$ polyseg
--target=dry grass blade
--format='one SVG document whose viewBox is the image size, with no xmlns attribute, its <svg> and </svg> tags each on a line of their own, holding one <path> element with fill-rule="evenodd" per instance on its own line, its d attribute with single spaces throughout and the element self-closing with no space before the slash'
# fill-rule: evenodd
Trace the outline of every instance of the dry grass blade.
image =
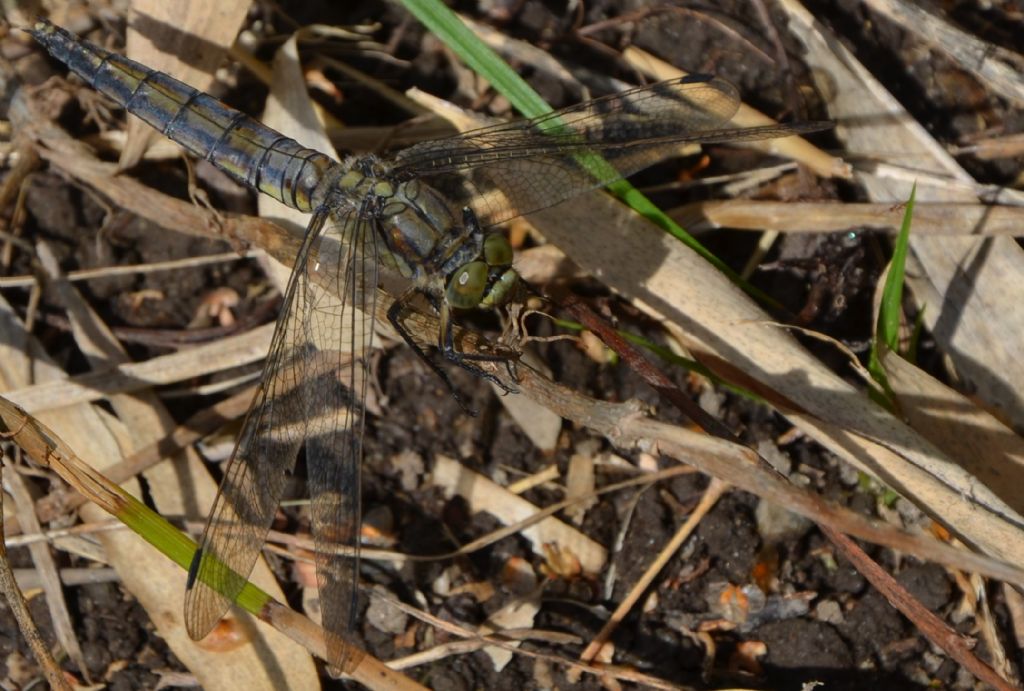
<svg viewBox="0 0 1024 691">
<path fill-rule="evenodd" d="M 103 583 L 116 583 L 120 580 L 115 570 L 111 568 L 101 567 L 93 568 L 63 568 L 58 571 L 61 582 L 67 586 L 73 586 Z M 23 589 L 30 589 L 42 587 L 42 580 L 35 568 L 14 569 L 14 574 L 19 587 Z M 113 525 L 123 528 L 124 527 L 114 521 Z"/>
<path fill-rule="evenodd" d="M 784 202 L 733 199 L 698 202 L 679 207 L 669 213 L 672 218 L 694 232 L 714 228 L 727 228 L 758 231 L 769 228 L 788 233 L 812 232 L 823 233 L 869 228 L 899 229 L 904 213 L 902 205 L 886 203 Z M 950 202 L 917 203 L 914 210 L 913 231 L 914 235 L 1017 236 L 1024 222 L 1024 207 Z"/>
<path fill-rule="evenodd" d="M 70 691 L 71 687 L 59 666 L 52 657 L 35 624 L 10 566 L 5 539 L 0 541 L 0 586 L 7 603 L 17 622 L 20 632 L 25 638 L 35 658 L 41 667 L 51 688 L 63 691 Z M 0 432 L 0 440 L 9 438 L 9 432 Z M 0 534 L 2 534 L 3 512 L 0 510 Z M 3 493 L 0 493 L 0 507 L 2 509 Z"/>
<path fill-rule="evenodd" d="M 261 255 L 262 251 L 258 250 L 241 254 L 233 252 L 171 260 L 144 264 L 114 266 L 72 271 L 66 275 L 67 280 L 74 282 L 132 274 L 142 274 L 161 271 L 167 271 L 218 263 Z M 0 278 L 0 288 L 19 287 L 29 287 L 35 284 L 36 280 L 34 276 L 24 275 Z"/>
<path fill-rule="evenodd" d="M 1011 648 L 1015 646 L 1018 649 L 1024 649 L 1024 595 L 1012 586 L 1008 584 L 1004 584 L 1001 590 L 1005 600 L 1011 623 L 1013 634 L 1009 642 Z"/>
<path fill-rule="evenodd" d="M 67 602 L 64 597 L 56 563 L 50 551 L 50 546 L 42 543 L 33 543 L 29 548 L 46 597 L 46 604 L 57 640 L 75 664 L 86 681 L 92 683 L 73 625 Z M 33 509 L 32 495 L 22 476 L 16 472 L 7 475 L 7 486 L 14 504 L 14 514 L 20 523 L 33 532 L 40 532 L 42 529 Z"/>
<path fill-rule="evenodd" d="M 561 474 L 556 464 L 551 464 L 546 466 L 541 470 L 512 482 L 506 488 L 514 494 L 520 495 L 532 488 L 542 485 L 549 482 L 555 482 Z"/>
<path fill-rule="evenodd" d="M 164 437 L 136 451 L 122 460 L 108 467 L 105 474 L 112 482 L 120 484 L 137 475 L 165 458 L 180 452 L 205 436 L 214 432 L 229 421 L 240 419 L 248 409 L 256 390 L 255 386 L 251 386 L 226 399 L 197 413 Z M 62 513 L 78 507 L 87 500 L 83 496 L 60 491 L 37 501 L 37 512 L 42 520 L 52 520 Z"/>
<path fill-rule="evenodd" d="M 52 623 L 58 640 L 66 653 L 87 681 L 92 683 L 81 649 L 75 634 L 70 613 L 63 593 L 56 563 L 50 551 L 50 545 L 45 543 L 34 543 L 28 546 L 36 569 L 40 577 Z M 15 504 L 15 513 L 20 523 L 33 532 L 41 532 L 41 527 L 34 514 L 32 498 L 23 478 L 16 472 L 8 473 L 7 487 Z"/>
<path fill-rule="evenodd" d="M 1024 154 L 1024 134 L 1007 134 L 990 137 L 973 137 L 969 143 L 962 146 L 955 147 L 950 151 L 955 154 L 970 153 L 982 160 L 994 160 L 1018 157 Z"/>
<path fill-rule="evenodd" d="M 890 386 L 906 420 L 968 472 L 994 491 L 997 495 L 1017 512 L 1024 512 L 1024 498 L 1020 489 L 1024 486 L 1024 439 L 994 415 L 980 407 L 973 400 L 948 387 L 900 357 L 886 351 L 881 357 Z"/>
<path fill-rule="evenodd" d="M 903 0 L 864 0 L 865 5 L 892 20 L 924 42 L 956 61 L 964 70 L 980 79 L 994 92 L 1016 103 L 1018 107 L 1024 106 L 1024 55 L 983 41 L 957 28 L 947 21 L 917 5 Z"/>
<path fill-rule="evenodd" d="M 10 265 L 15 244 L 22 242 L 20 236 L 22 223 L 24 219 L 24 194 L 29 174 L 37 168 L 39 163 L 39 158 L 33 147 L 23 142 L 19 147 L 18 156 L 14 165 L 8 172 L 0 186 L 0 209 L 6 209 L 13 201 L 16 206 L 11 214 L 9 227 L 3 230 L 3 241 L 0 245 L 0 266 L 5 267 Z"/>
<path fill-rule="evenodd" d="M 29 385 L 11 391 L 7 394 L 12 401 L 33 413 L 60 408 L 72 404 L 92 402 L 113 394 L 128 393 L 142 389 L 171 384 L 257 362 L 266 355 L 273 329 L 272 324 L 212 343 L 145 361 L 120 364 L 115 367 L 64 379 L 56 379 Z M 0 324 L 8 324 L 0 313 Z"/>
<path fill-rule="evenodd" d="M 501 392 L 496 390 L 497 394 L 501 396 L 501 403 L 510 416 L 523 431 L 538 450 L 545 452 L 552 452 L 556 449 L 562 430 L 562 420 L 544 408 L 536 405 L 531 401 L 523 397 L 506 396 Z"/>
<path fill-rule="evenodd" d="M 3 427 L 0 434 L 17 444 L 38 466 L 54 470 L 59 476 L 110 514 L 120 514 L 125 509 L 127 493 L 108 481 L 80 458 L 66 443 L 35 418 L 5 398 L 0 397 L 0 423 Z"/>
<path fill-rule="evenodd" d="M 539 70 L 544 72 L 563 84 L 576 84 L 577 80 L 574 74 L 563 65 L 547 51 L 522 40 L 518 40 L 510 37 L 505 33 L 495 29 L 486 24 L 476 21 L 465 15 L 459 15 L 459 19 L 469 27 L 481 40 L 512 64 L 517 63 L 528 64 Z"/>
</svg>

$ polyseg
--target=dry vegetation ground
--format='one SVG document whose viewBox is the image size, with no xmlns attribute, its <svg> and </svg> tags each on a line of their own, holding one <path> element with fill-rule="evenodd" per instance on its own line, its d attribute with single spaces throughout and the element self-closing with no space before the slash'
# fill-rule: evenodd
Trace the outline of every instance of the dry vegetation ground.
<svg viewBox="0 0 1024 691">
<path fill-rule="evenodd" d="M 1015 239 L 1022 226 L 1024 14 L 1015 2 L 945 3 L 925 11 L 909 0 L 737 0 L 720 3 L 483 1 L 455 4 L 480 34 L 556 107 L 639 83 L 687 71 L 716 73 L 737 85 L 745 101 L 775 119 L 831 119 L 837 128 L 804 141 L 747 148 L 717 145 L 666 160 L 633 181 L 772 302 L 759 304 L 678 242 L 598 193 L 510 224 L 522 275 L 555 300 L 554 315 L 580 321 L 590 312 L 676 358 L 645 353 L 665 374 L 647 372 L 628 350 L 613 358 L 597 340 L 536 317 L 529 321 L 534 336 L 573 335 L 529 346 L 538 369 L 519 367 L 518 394 L 501 396 L 464 371 L 451 377 L 477 415 L 470 416 L 412 351 L 385 335 L 374 360 L 363 464 L 364 556 L 356 641 L 375 659 L 394 662 L 414 682 L 438 689 L 655 686 L 792 688 L 818 681 L 833 689 L 1019 687 L 1024 637 L 1024 498 L 1024 254 Z M 14 9 L 1 44 L 6 121 L 0 200 L 0 392 L 65 441 L 67 457 L 32 423 L 4 418 L 28 457 L 40 441 L 45 470 L 4 442 L 7 551 L 32 615 L 70 683 L 125 689 L 202 685 L 205 689 L 340 687 L 307 652 L 264 625 L 239 621 L 196 645 L 181 623 L 185 573 L 90 503 L 80 504 L 57 475 L 83 481 L 72 454 L 105 473 L 181 528 L 199 531 L 265 350 L 282 288 L 265 257 L 293 258 L 301 227 L 269 224 L 280 217 L 222 174 L 158 141 L 125 173 L 112 162 L 141 155 L 144 130 L 88 88 L 73 80 L 21 31 L 34 11 Z M 325 128 L 297 135 L 305 143 L 327 138 L 342 153 L 388 150 L 452 132 L 443 98 L 473 114 L 512 117 L 508 103 L 397 4 L 297 1 L 281 3 L 135 3 L 129 54 L 254 114 L 303 85 L 271 71 L 276 49 L 299 28 L 304 79 Z M 882 278 L 913 182 L 917 187 L 901 342 L 914 361 L 884 355 L 893 410 L 872 403 L 864 373 Z M 294 608 L 317 612 L 305 506 L 281 508 L 258 576 Z M 124 7 L 49 4 L 52 20 L 111 49 L 124 50 Z M 10 608 L 0 609 L 0 664 L 5 688 L 28 688 L 43 675 Z M 710 369 L 714 381 L 683 368 L 679 353 Z M 295 127 L 288 110 L 264 115 L 277 128 Z M 495 323 L 471 316 L 466 325 L 493 335 Z M 301 468 L 287 498 L 307 496 Z M 547 506 L 555 509 L 538 524 L 519 524 Z M 202 417 L 216 403 L 229 423 Z M 165 440 L 179 426 L 200 438 Z M 115 465 L 135 452 L 139 467 Z"/>
</svg>

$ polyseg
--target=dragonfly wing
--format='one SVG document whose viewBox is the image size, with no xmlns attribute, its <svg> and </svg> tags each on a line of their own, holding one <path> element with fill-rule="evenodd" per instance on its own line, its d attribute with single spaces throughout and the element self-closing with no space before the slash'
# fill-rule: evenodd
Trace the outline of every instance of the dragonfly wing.
<svg viewBox="0 0 1024 691">
<path fill-rule="evenodd" d="M 796 133 L 801 128 L 784 125 L 748 128 L 728 127 L 741 102 L 733 85 L 714 77 L 691 75 L 599 98 L 532 119 L 504 123 L 445 139 L 423 142 L 396 154 L 396 175 L 427 179 L 457 204 L 471 206 L 486 225 L 552 206 L 576 195 L 630 175 L 658 161 L 665 153 L 665 147 L 681 143 L 756 140 Z M 602 154 L 604 162 L 597 160 L 587 152 Z"/>
<path fill-rule="evenodd" d="M 368 377 L 368 353 L 373 328 L 378 270 L 376 235 L 362 214 L 352 213 L 350 226 L 340 233 L 331 227 L 324 233 L 319 254 L 321 279 L 332 284 L 313 308 L 312 338 L 317 339 L 317 349 L 323 353 L 348 351 L 345 366 L 340 367 L 333 356 L 317 362 L 311 374 L 316 382 L 309 384 L 316 394 L 308 411 L 306 454 L 310 488 L 312 529 L 316 547 L 316 566 L 323 626 L 327 634 L 328 662 L 342 671 L 352 668 L 361 652 L 345 641 L 355 624 L 360 526 L 360 471 L 365 400 Z M 335 251 L 343 254 L 335 260 Z M 340 336 L 341 342 L 330 342 Z"/>
<path fill-rule="evenodd" d="M 325 625 L 343 637 L 348 631 L 355 588 L 356 560 L 331 556 L 321 557 L 322 533 L 351 543 L 358 534 L 359 512 L 358 501 L 362 396 L 365 392 L 365 359 L 348 346 L 367 347 L 373 321 L 349 306 L 363 307 L 376 293 L 366 288 L 376 281 L 372 257 L 355 256 L 350 246 L 366 252 L 367 229 L 354 209 L 338 220 L 323 209 L 316 211 L 298 255 L 265 368 L 262 388 L 248 415 L 201 540 L 186 594 L 185 619 L 191 637 L 200 639 L 214 627 L 240 593 L 260 551 L 299 450 L 305 441 L 312 492 L 330 497 L 314 499 L 313 523 L 318 545 L 317 567 L 337 575 L 328 591 L 343 604 L 325 607 Z M 345 661 L 347 647 L 340 640 L 332 647 L 338 661 Z M 328 616 L 328 610 L 346 612 L 344 621 Z M 343 526 L 333 533 L 327 524 Z"/>
<path fill-rule="evenodd" d="M 299 272 L 294 272 L 286 292 L 282 318 L 278 321 L 265 365 L 260 389 L 247 415 L 211 511 L 190 571 L 185 600 L 185 619 L 188 632 L 193 639 L 203 638 L 225 614 L 244 586 L 259 554 L 303 440 L 304 431 L 295 421 L 302 421 L 303 403 L 300 389 L 307 357 L 304 341 L 303 309 L 305 287 Z M 311 233 L 325 220 L 322 216 L 311 221 Z M 301 251 L 308 255 L 308 238 Z"/>
</svg>

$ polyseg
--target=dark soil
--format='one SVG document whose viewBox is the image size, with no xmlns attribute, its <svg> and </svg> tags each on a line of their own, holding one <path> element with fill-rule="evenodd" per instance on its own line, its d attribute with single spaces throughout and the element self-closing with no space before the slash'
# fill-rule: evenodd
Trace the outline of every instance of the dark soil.
<svg viewBox="0 0 1024 691">
<path fill-rule="evenodd" d="M 763 538 L 756 497 L 735 490 L 718 503 L 683 551 L 672 560 L 653 586 L 654 608 L 631 615 L 615 634 L 615 662 L 678 684 L 793 689 L 818 680 L 832 689 L 970 688 L 971 678 L 938 652 L 846 563 L 811 525 L 800 525 L 772 544 Z M 556 462 L 562 472 L 580 445 L 637 458 L 566 424 L 557 450 L 549 456 L 536 451 L 488 387 L 466 372 L 452 370 L 453 385 L 479 415 L 472 417 L 407 347 L 382 351 L 377 364 L 383 414 L 369 417 L 364 445 L 363 508 L 391 514 L 396 550 L 420 554 L 443 553 L 499 527 L 488 514 L 471 515 L 459 500 L 447 501 L 424 480 L 437 454 L 449 455 L 479 473 L 517 478 Z M 795 45 L 773 46 L 751 2 L 664 6 L 626 0 L 598 0 L 582 3 L 491 0 L 458 3 L 459 10 L 514 37 L 541 46 L 570 68 L 637 80 L 615 55 L 627 45 L 639 46 L 687 70 L 717 73 L 736 84 L 747 102 L 780 119 L 822 117 Z M 602 580 L 558 576 L 547 582 L 535 628 L 573 633 L 586 643 L 697 501 L 708 480 L 695 474 L 648 490 L 639 500 L 630 492 L 607 495 L 588 511 L 581 530 L 610 548 L 626 524 L 622 549 L 612 555 L 616 577 L 608 593 Z M 754 282 L 783 304 L 788 319 L 841 340 L 860 354 L 870 335 L 870 302 L 888 242 L 869 233 L 783 238 Z M 142 263 L 228 251 L 227 244 L 170 233 L 122 212 L 45 168 L 32 175 L 25 195 L 25 239 L 52 243 L 64 270 Z M 982 108 L 1012 128 L 1023 124 L 934 52 L 921 60 L 913 40 L 851 0 L 819 0 L 808 4 L 941 141 L 954 141 L 972 132 L 972 109 Z M 273 320 L 260 268 L 248 260 L 98 280 L 81 284 L 93 308 L 126 339 L 133 357 L 143 361 L 172 347 L 146 336 L 185 331 L 211 289 L 230 288 L 243 298 L 233 311 L 240 321 Z M 352 51 L 341 58 L 400 91 L 412 86 L 494 114 L 508 115 L 490 92 L 468 101 L 448 53 L 409 16 L 390 2 L 334 3 L 285 1 L 280 10 L 300 24 L 381 24 L 373 38 L 393 50 L 394 62 Z M 117 689 L 155 688 L 164 673 L 183 670 L 128 592 L 110 583 L 65 588 L 90 674 Z M 490 600 L 435 596 L 434 582 L 453 562 L 364 566 L 364 584 L 380 584 L 398 598 L 422 606 L 415 595 L 425 593 L 433 615 L 475 626 L 513 597 L 499 577 L 510 557 L 521 557 L 539 570 L 543 563 L 523 538 L 511 537 L 457 561 L 458 584 L 491 581 L 498 592 Z M 705 393 L 702 402 L 715 404 L 715 415 L 753 446 L 767 444 L 816 492 L 873 516 L 885 497 L 804 438 L 780 444 L 790 425 L 768 409 L 736 395 Z M 570 678 L 566 668 L 519 655 L 498 675 L 485 654 L 454 655 L 414 673 L 436 689 L 541 688 L 546 678 L 559 687 L 598 688 L 595 677 Z M 560 342 L 539 348 L 558 382 L 609 401 L 640 398 L 667 419 L 680 420 L 625 364 L 596 363 L 571 344 Z M 948 617 L 962 596 L 945 570 L 867 547 L 929 609 Z M 345 99 L 328 107 L 350 126 L 399 124 L 405 114 L 332 70 Z M 44 294 L 36 336 L 71 375 L 87 370 L 55 302 Z M 592 282 L 580 280 L 569 286 L 622 328 L 664 344 L 665 338 L 654 324 Z M 956 21 L 997 44 L 1020 36 L 1020 17 L 996 3 L 986 11 L 966 2 L 954 8 Z M 15 670 L 19 655 L 32 670 L 29 651 L 5 607 L 0 609 L 0 672 L 7 688 L 23 688 L 33 674 Z M 365 622 L 356 633 L 372 654 L 386 660 L 427 646 L 422 628 L 412 647 Z M 141 165 L 133 174 L 169 194 L 187 198 L 187 176 L 180 162 Z M 762 609 L 728 622 L 720 607 L 723 588 L 761 585 Z M 751 249 L 752 235 L 721 232 L 705 239 L 718 256 L 739 270 Z M 573 104 L 580 92 L 527 65 L 515 65 L 555 106 Z M 265 91 L 243 70 L 235 70 L 238 86 L 223 96 L 235 106 L 257 110 Z M 37 82 L 64 70 L 35 53 L 19 54 L 7 38 L 20 75 Z M 760 159 L 715 146 L 707 174 L 735 171 Z M 961 161 L 983 182 L 1006 183 L 1020 169 L 966 158 Z M 222 192 L 223 179 L 205 186 L 215 205 L 256 213 L 252 195 Z M 694 161 L 677 161 L 637 177 L 639 185 L 663 183 L 691 170 Z M 816 182 L 804 194 L 819 199 L 857 200 L 855 187 Z M 251 12 L 271 37 L 292 27 L 269 3 Z M 966 102 L 935 86 L 955 73 L 972 97 Z M 72 104 L 63 121 L 76 136 L 93 132 Z M 32 273 L 28 254 L 16 250 L 5 275 Z M 525 498 L 543 506 L 563 497 L 544 488 L 527 491 Z M 24 315 L 29 292 L 11 288 L 2 294 Z M 31 609 L 52 642 L 43 597 L 35 597 Z M 527 646 L 573 659 L 583 646 Z M 198 400 L 167 400 L 179 420 L 191 413 Z M 709 664 L 697 630 L 713 638 L 717 654 Z M 700 393 L 683 371 L 666 368 L 684 389 Z M 656 198 L 670 207 L 692 198 L 669 191 Z M 830 362 L 836 351 L 809 340 L 806 345 Z M 31 566 L 25 549 L 12 549 L 14 565 Z M 83 559 L 57 552 L 62 567 L 84 565 Z M 751 659 L 746 643 L 764 643 L 764 656 Z M 772 58 L 781 47 L 788 61 L 784 71 Z M 267 40 L 259 55 L 268 60 L 276 44 Z M 298 607 L 300 588 L 285 584 Z M 324 675 L 325 687 L 342 688 Z M 828 148 L 828 133 L 816 140 Z"/>
</svg>

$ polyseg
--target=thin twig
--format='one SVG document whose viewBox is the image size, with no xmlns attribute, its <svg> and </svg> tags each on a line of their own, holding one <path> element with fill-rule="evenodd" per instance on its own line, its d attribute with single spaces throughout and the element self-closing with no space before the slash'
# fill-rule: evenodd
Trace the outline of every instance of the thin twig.
<svg viewBox="0 0 1024 691">
<path fill-rule="evenodd" d="M 259 257 L 265 254 L 262 250 L 253 249 L 240 252 L 227 252 L 165 261 L 75 270 L 67 273 L 66 279 L 73 282 L 114 277 L 118 276 L 151 273 L 198 267 L 212 264 L 229 262 Z M 30 287 L 38 280 L 29 274 L 20 276 L 0 277 L 0 288 Z"/>
<path fill-rule="evenodd" d="M 629 668 L 609 666 L 596 667 L 574 660 L 522 648 L 513 643 L 498 636 L 481 634 L 454 622 L 443 619 L 393 598 L 385 598 L 396 608 L 413 617 L 448 633 L 492 646 L 509 648 L 513 653 L 545 661 L 568 669 L 595 675 L 600 678 L 605 677 L 640 684 L 647 688 L 666 689 L 676 689 L 685 688 Z M 406 658 L 387 663 L 403 669 Z"/>
</svg>

